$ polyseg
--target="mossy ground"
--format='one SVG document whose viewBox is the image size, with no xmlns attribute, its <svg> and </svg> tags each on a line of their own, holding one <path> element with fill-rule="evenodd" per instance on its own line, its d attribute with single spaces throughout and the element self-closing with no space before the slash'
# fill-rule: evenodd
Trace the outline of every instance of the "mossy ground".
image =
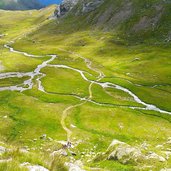
<svg viewBox="0 0 171 171">
<path fill-rule="evenodd" d="M 4 68 L 1 72 L 29 72 L 34 70 L 37 66 L 47 59 L 47 57 L 39 58 L 32 58 L 17 54 L 12 53 L 3 48 L 3 44 L 16 38 L 22 36 L 12 46 L 18 50 L 38 55 L 56 54 L 59 56 L 50 64 L 62 64 L 89 72 L 92 76 L 88 76 L 90 80 L 95 80 L 97 73 L 89 69 L 84 62 L 77 54 L 84 56 L 92 61 L 92 66 L 104 72 L 105 77 L 102 81 L 109 81 L 127 88 L 133 92 L 141 99 L 147 103 L 155 105 L 167 111 L 171 111 L 171 107 L 170 103 L 171 97 L 171 80 L 170 55 L 171 49 L 169 45 L 151 45 L 147 47 L 145 44 L 139 45 L 131 45 L 123 44 L 117 41 L 117 36 L 109 32 L 102 32 L 97 30 L 91 31 L 87 29 L 73 32 L 73 30 L 67 32 L 68 21 L 60 25 L 56 20 L 45 20 L 54 7 L 49 7 L 48 9 L 40 11 L 15 12 L 9 12 L 1 11 L 0 19 L 3 23 L 0 32 L 8 35 L 0 39 L 0 63 Z M 45 157 L 50 154 L 47 149 L 51 151 L 59 149 L 59 144 L 55 141 L 66 140 L 66 134 L 61 125 L 62 112 L 66 107 L 80 103 L 80 100 L 70 95 L 76 95 L 82 97 L 88 97 L 89 93 L 88 89 L 89 85 L 77 72 L 66 69 L 46 67 L 41 71 L 47 75 L 42 80 L 42 84 L 48 93 L 38 92 L 36 80 L 32 90 L 21 92 L 4 91 L 0 92 L 0 123 L 1 141 L 6 143 L 7 147 L 20 148 L 27 145 L 31 150 L 31 154 L 26 154 L 22 155 L 18 152 L 15 154 L 7 154 L 1 157 L 14 157 L 14 161 L 9 164 L 0 164 L 0 169 L 4 171 L 22 170 L 18 165 L 23 162 L 29 162 L 33 164 L 39 164 L 49 168 L 53 167 L 45 164 L 51 159 Z M 104 152 L 113 139 L 117 139 L 138 147 L 145 142 L 150 145 L 148 151 L 162 152 L 155 146 L 165 143 L 170 136 L 171 129 L 170 116 L 152 111 L 135 110 L 127 108 L 129 106 L 142 106 L 135 102 L 131 96 L 119 90 L 113 89 L 106 89 L 111 95 L 107 94 L 99 85 L 92 85 L 93 101 L 105 104 L 112 104 L 112 106 L 100 106 L 88 102 L 81 106 L 75 108 L 70 111 L 66 119 L 66 124 L 73 132 L 72 137 L 81 141 L 78 146 L 73 149 L 77 154 L 76 159 L 81 159 L 87 167 L 99 167 L 103 169 L 114 171 L 131 170 L 135 170 L 134 165 L 123 165 L 116 161 L 102 161 L 95 163 L 91 160 L 90 152 Z M 0 80 L 0 86 L 7 86 L 15 84 L 19 84 L 22 79 L 5 79 L 7 80 Z M 155 163 L 154 168 L 157 171 L 164 167 L 171 167 L 171 161 L 169 160 L 166 165 L 162 163 Z M 54 140 L 41 140 L 40 135 L 45 134 Z M 83 156 L 81 153 L 88 154 Z M 36 27 L 38 29 L 30 29 Z"/>
</svg>

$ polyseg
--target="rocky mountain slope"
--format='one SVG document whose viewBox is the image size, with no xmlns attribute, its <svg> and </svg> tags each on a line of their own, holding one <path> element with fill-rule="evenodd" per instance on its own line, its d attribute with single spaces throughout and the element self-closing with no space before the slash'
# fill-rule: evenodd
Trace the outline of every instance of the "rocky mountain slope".
<svg viewBox="0 0 171 171">
<path fill-rule="evenodd" d="M 171 7 L 171 2 L 168 0 L 144 1 L 136 0 L 138 1 L 130 0 L 72 0 L 64 0 L 59 9 L 57 9 L 58 13 L 56 11 L 57 17 L 62 16 L 67 13 L 67 17 L 68 15 L 71 21 L 71 18 L 79 20 L 84 27 L 90 26 L 94 28 L 99 28 L 105 31 L 114 30 L 119 33 L 120 36 L 129 39 L 133 41 L 138 40 L 142 42 L 152 39 L 160 40 L 164 42 L 169 42 L 171 38 L 171 22 L 169 22 L 171 19 L 171 13 L 170 15 Z"/>
<path fill-rule="evenodd" d="M 43 7 L 43 5 L 37 0 L 28 0 L 30 1 L 26 0 L 0 0 L 0 9 L 11 10 L 24 10 L 35 9 L 39 9 Z"/>
</svg>

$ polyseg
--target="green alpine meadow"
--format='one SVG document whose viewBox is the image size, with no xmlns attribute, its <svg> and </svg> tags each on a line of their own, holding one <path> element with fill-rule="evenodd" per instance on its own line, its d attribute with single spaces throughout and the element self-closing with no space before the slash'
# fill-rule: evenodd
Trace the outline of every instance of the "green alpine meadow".
<svg viewBox="0 0 171 171">
<path fill-rule="evenodd" d="M 21 0 L 0 0 L 0 171 L 171 171 L 171 0 L 64 0 L 59 4 L 54 4 L 47 6 L 36 0 L 29 1 Z"/>
</svg>

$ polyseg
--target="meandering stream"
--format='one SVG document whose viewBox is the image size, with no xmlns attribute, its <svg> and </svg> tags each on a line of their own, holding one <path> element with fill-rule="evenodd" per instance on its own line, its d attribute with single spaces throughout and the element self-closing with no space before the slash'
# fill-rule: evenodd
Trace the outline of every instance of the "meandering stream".
<svg viewBox="0 0 171 171">
<path fill-rule="evenodd" d="M 73 52 L 67 51 L 66 52 L 75 54 L 76 55 L 82 59 L 83 59 L 87 67 L 88 68 L 93 71 L 97 73 L 98 75 L 95 81 L 93 80 L 88 79 L 85 74 L 93 75 L 86 71 L 75 68 L 65 65 L 56 65 L 50 64 L 56 57 L 57 59 L 57 55 L 45 55 L 50 58 L 38 65 L 34 71 L 23 73 L 25 72 L 14 72 L 0 73 L 0 79 L 12 78 L 17 77 L 17 78 L 30 77 L 29 79 L 24 81 L 23 84 L 19 85 L 3 87 L 0 87 L 0 91 L 10 90 L 11 91 L 20 91 L 20 92 L 28 90 L 33 88 L 34 84 L 35 80 L 36 81 L 38 86 L 38 90 L 47 93 L 42 84 L 41 79 L 47 75 L 43 73 L 42 74 L 41 70 L 46 67 L 50 67 L 68 69 L 76 72 L 80 74 L 80 75 L 85 81 L 89 82 L 89 98 L 82 98 L 78 96 L 73 96 L 80 99 L 80 103 L 67 107 L 63 112 L 61 122 L 63 128 L 66 132 L 68 141 L 70 141 L 70 139 L 72 132 L 66 125 L 65 122 L 67 116 L 70 110 L 86 103 L 86 102 L 90 102 L 100 106 L 104 105 L 108 106 L 112 106 L 112 104 L 109 104 L 99 103 L 92 100 L 93 97 L 92 86 L 94 84 L 101 86 L 106 92 L 106 88 L 111 88 L 123 91 L 133 98 L 135 102 L 144 106 L 145 107 L 124 106 L 133 109 L 148 110 L 162 113 L 171 115 L 171 112 L 163 110 L 152 104 L 149 104 L 141 100 L 138 96 L 128 89 L 119 85 L 111 83 L 112 82 L 101 82 L 101 81 L 105 76 L 103 72 L 97 69 L 92 66 L 92 62 L 88 59 L 84 57 Z M 45 56 L 41 56 L 30 54 L 16 50 L 9 45 L 4 45 L 4 48 L 6 48 L 12 53 L 16 53 L 21 54 L 27 57 L 40 58 L 45 57 Z M 65 51 L 66 50 L 61 49 L 61 50 Z M 122 104 L 121 107 L 123 107 Z"/>
</svg>

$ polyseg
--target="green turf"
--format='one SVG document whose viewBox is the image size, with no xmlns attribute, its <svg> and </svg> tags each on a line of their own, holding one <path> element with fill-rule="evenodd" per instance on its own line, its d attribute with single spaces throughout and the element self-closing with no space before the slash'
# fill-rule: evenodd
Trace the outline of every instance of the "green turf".
<svg viewBox="0 0 171 171">
<path fill-rule="evenodd" d="M 170 55 L 171 49 L 169 45 L 154 45 L 139 44 L 137 45 L 127 44 L 127 40 L 123 39 L 122 42 L 118 42 L 117 35 L 112 32 L 104 32 L 100 30 L 91 30 L 83 25 L 79 30 L 75 30 L 79 23 L 69 30 L 70 24 L 75 21 L 72 17 L 64 20 L 60 25 L 56 20 L 47 20 L 47 16 L 51 14 L 54 9 L 53 6 L 46 9 L 39 11 L 10 12 L 0 11 L 0 19 L 3 23 L 0 32 L 8 35 L 0 39 L 0 70 L 2 73 L 9 72 L 30 72 L 35 70 L 37 66 L 50 58 L 46 56 L 39 58 L 27 57 L 21 54 L 12 53 L 3 47 L 4 44 L 18 37 L 12 47 L 18 50 L 37 55 L 57 54 L 57 58 L 49 64 L 54 65 L 66 65 L 86 72 L 85 75 L 89 80 L 89 82 L 85 81 L 78 72 L 68 69 L 51 67 L 47 66 L 41 70 L 41 73 L 46 74 L 41 80 L 46 93 L 38 91 L 38 84 L 35 77 L 33 80 L 34 85 L 32 89 L 23 92 L 9 91 L 0 91 L 0 118 L 0 141 L 5 142 L 7 148 L 11 148 L 13 152 L 9 152 L 0 157 L 15 158 L 10 164 L 0 164 L 0 170 L 11 171 L 15 168 L 15 170 L 25 170 L 18 166 L 24 162 L 29 162 L 33 164 L 39 164 L 49 169 L 54 170 L 64 164 L 56 162 L 64 159 L 57 159 L 52 164 L 52 159 L 49 157 L 51 152 L 60 149 L 60 144 L 56 141 L 67 140 L 66 133 L 61 124 L 61 119 L 63 116 L 63 112 L 67 107 L 83 103 L 76 97 L 89 98 L 89 88 L 91 80 L 97 80 L 99 70 L 103 72 L 105 76 L 100 82 L 110 82 L 124 87 L 130 90 L 146 103 L 153 104 L 162 109 L 167 111 L 171 111 L 170 101 L 171 99 L 171 80 Z M 165 144 L 170 136 L 171 128 L 171 120 L 169 115 L 153 111 L 139 110 L 135 110 L 128 108 L 134 106 L 143 107 L 143 105 L 139 104 L 128 94 L 120 90 L 109 88 L 104 88 L 94 83 L 91 88 L 92 94 L 91 102 L 87 102 L 68 111 L 65 121 L 66 126 L 72 131 L 71 138 L 73 142 L 80 142 L 73 150 L 77 154 L 74 158 L 83 162 L 87 171 L 94 167 L 104 170 L 119 171 L 127 171 L 138 170 L 144 165 L 153 165 L 155 170 L 166 167 L 170 167 L 171 161 L 169 160 L 164 163 L 142 163 L 139 165 L 124 165 L 116 161 L 101 160 L 95 163 L 93 159 L 100 152 L 105 152 L 107 148 L 114 138 L 140 148 L 145 141 L 150 147 L 144 152 L 154 151 L 159 154 L 162 154 L 162 150 L 155 147 L 158 145 Z M 0 80 L 0 87 L 20 84 L 27 78 L 13 78 Z M 15 149 L 19 149 L 27 145 L 32 150 L 27 154 L 21 154 Z M 88 67 L 83 58 L 79 57 L 84 57 L 92 61 L 91 67 Z M 40 137 L 44 134 L 53 139 L 42 140 Z M 89 152 L 95 152 L 91 156 Z M 63 160 L 69 161 L 67 157 Z"/>
</svg>

